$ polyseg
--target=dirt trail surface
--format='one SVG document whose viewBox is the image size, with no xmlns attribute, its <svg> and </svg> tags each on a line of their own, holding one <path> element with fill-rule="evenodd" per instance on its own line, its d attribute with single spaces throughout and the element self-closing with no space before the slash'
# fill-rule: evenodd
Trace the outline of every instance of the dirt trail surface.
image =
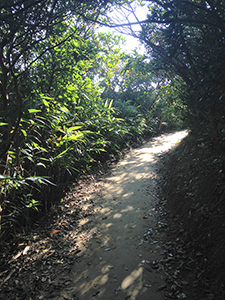
<svg viewBox="0 0 225 300">
<path fill-rule="evenodd" d="M 92 236 L 85 248 L 83 249 L 81 261 L 74 266 L 72 270 L 73 278 L 73 292 L 80 300 L 96 298 L 97 299 L 124 299 L 159 300 L 164 299 L 162 291 L 165 285 L 163 271 L 159 268 L 154 268 L 154 262 L 162 259 L 164 253 L 158 242 L 160 235 L 155 227 L 155 215 L 157 212 L 154 206 L 157 195 L 157 190 L 155 181 L 156 177 L 156 165 L 158 156 L 172 147 L 176 142 L 184 137 L 185 132 L 177 132 L 179 133 L 165 135 L 155 138 L 141 147 L 130 152 L 127 157 L 117 164 L 98 195 L 98 198 L 94 200 L 98 211 L 93 222 L 89 223 L 88 231 Z M 83 219 L 81 225 L 91 220 Z"/>
<path fill-rule="evenodd" d="M 77 188 L 69 193 L 52 220 L 29 237 L 22 237 L 13 255 L 8 260 L 3 256 L 2 272 L 0 274 L 0 299 L 55 299 L 86 300 L 95 299 L 110 300 L 114 299 L 141 300 L 163 300 L 166 284 L 163 266 L 159 263 L 166 257 L 160 242 L 164 238 L 157 220 L 158 211 L 155 204 L 158 200 L 156 178 L 157 180 L 157 163 L 161 154 L 172 147 L 185 136 L 187 132 L 183 131 L 172 134 L 167 134 L 157 137 L 128 153 L 125 158 L 115 165 L 107 175 L 102 176 L 101 180 Z"/>
</svg>

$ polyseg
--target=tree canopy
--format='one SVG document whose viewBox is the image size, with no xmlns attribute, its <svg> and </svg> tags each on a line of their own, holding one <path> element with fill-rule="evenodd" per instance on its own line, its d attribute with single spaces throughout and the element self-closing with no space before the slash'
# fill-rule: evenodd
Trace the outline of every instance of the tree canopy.
<svg viewBox="0 0 225 300">
<path fill-rule="evenodd" d="M 145 44 L 150 58 L 151 56 L 154 69 L 160 70 L 170 77 L 173 71 L 174 76 L 179 76 L 183 81 L 183 103 L 189 107 L 189 114 L 186 118 L 190 126 L 198 130 L 202 131 L 213 139 L 219 149 L 224 139 L 223 133 L 224 119 L 224 63 L 224 3 L 220 1 L 180 1 L 139 1 L 140 4 L 144 6 L 147 11 L 147 16 L 144 20 L 139 18 L 136 12 L 137 8 L 137 3 L 132 1 L 127 4 L 123 14 L 125 16 L 119 25 L 120 30 L 136 37 Z M 137 31 L 133 24 L 139 24 L 141 30 Z M 117 27 L 118 24 L 111 22 L 108 26 Z M 205 131 L 206 124 L 208 129 L 207 133 Z M 131 15 L 135 21 L 131 21 Z M 198 119 L 197 124 L 193 121 Z"/>
</svg>

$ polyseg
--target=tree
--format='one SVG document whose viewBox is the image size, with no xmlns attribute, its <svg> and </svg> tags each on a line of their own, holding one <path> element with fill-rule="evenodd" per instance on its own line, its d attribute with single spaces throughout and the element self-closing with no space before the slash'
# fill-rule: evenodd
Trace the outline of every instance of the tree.
<svg viewBox="0 0 225 300">
<path fill-rule="evenodd" d="M 1 170 L 3 172 L 5 163 L 7 160 L 7 152 L 12 146 L 17 134 L 23 114 L 23 107 L 25 99 L 25 93 L 32 90 L 32 86 L 27 87 L 27 80 L 31 83 L 29 77 L 31 74 L 31 69 L 40 62 L 41 57 L 52 51 L 55 47 L 76 36 L 84 37 L 93 25 L 85 24 L 79 13 L 95 19 L 111 6 L 111 1 L 71 1 L 67 0 L 63 1 L 57 0 L 27 0 L 23 1 L 19 0 L 2 0 L 0 6 L 0 11 L 1 15 L 0 20 L 1 31 L 0 38 L 0 92 L 1 102 L 0 106 L 1 116 L 0 122 L 1 130 L 1 139 L 0 158 L 2 163 Z"/>
<path fill-rule="evenodd" d="M 177 126 L 179 122 L 174 120 L 178 120 L 180 116 L 180 112 L 173 110 L 172 106 L 178 108 L 178 95 L 175 96 L 175 92 L 171 92 L 173 89 L 168 88 L 167 93 L 162 93 L 161 85 L 170 86 L 168 80 L 163 74 L 161 69 L 159 70 L 153 68 L 153 63 L 149 60 L 148 56 L 138 54 L 135 50 L 129 54 L 124 53 L 121 49 L 123 41 L 120 36 L 108 33 L 106 34 L 100 33 L 97 40 L 98 46 L 98 55 L 89 73 L 98 83 L 102 89 L 101 97 L 104 99 L 113 99 L 113 103 L 116 115 L 126 120 L 127 123 L 134 124 L 134 128 L 138 128 L 143 125 L 143 132 L 152 134 L 152 130 L 157 130 L 161 127 L 162 119 L 167 127 L 173 128 Z M 169 110 L 174 115 L 174 119 L 169 117 Z M 168 101 L 166 95 L 171 98 Z M 155 88 L 156 84 L 159 88 Z M 136 134 L 134 129 L 134 136 Z"/>
<path fill-rule="evenodd" d="M 101 97 L 104 99 L 113 99 L 115 106 L 118 99 L 118 92 L 121 88 L 122 82 L 121 72 L 126 63 L 127 55 L 122 49 L 122 45 L 123 45 L 126 39 L 119 35 L 108 33 L 99 33 L 96 35 L 97 43 L 96 45 L 97 49 L 97 55 L 94 62 L 89 74 L 93 80 L 97 82 L 102 91 Z"/>
<path fill-rule="evenodd" d="M 19 212 L 26 215 L 27 208 L 37 208 L 37 194 L 42 192 L 41 203 L 48 207 L 47 195 L 51 190 L 47 176 L 54 182 L 57 171 L 60 178 L 65 178 L 65 174 L 75 169 L 79 156 L 83 161 L 84 170 L 93 158 L 85 149 L 84 145 L 87 140 L 85 129 L 81 132 L 81 124 L 74 126 L 76 122 L 81 122 L 86 120 L 77 117 L 78 113 L 82 114 L 82 106 L 78 102 L 88 106 L 87 102 L 92 101 L 94 106 L 99 98 L 99 91 L 90 81 L 87 77 L 88 68 L 92 65 L 91 59 L 95 54 L 94 48 L 88 40 L 94 27 L 92 23 L 84 21 L 80 14 L 94 20 L 103 14 L 113 5 L 113 1 L 101 0 L 97 1 L 43 0 L 2 0 L 0 6 L 0 130 L 0 185 L 1 189 L 0 208 L 0 214 L 2 209 L 7 220 L 7 213 L 10 219 Z M 111 111 L 101 104 L 96 109 L 98 113 L 102 110 L 106 114 Z M 44 182 L 47 186 L 40 189 Z M 92 99 L 88 97 L 90 92 Z"/>
<path fill-rule="evenodd" d="M 122 32 L 131 34 L 141 40 L 146 46 L 150 58 L 166 73 L 173 70 L 174 74 L 178 75 L 184 80 L 183 90 L 185 91 L 183 98 L 184 104 L 188 106 L 190 114 L 187 116 L 189 119 L 189 126 L 196 131 L 203 132 L 211 139 L 213 139 L 218 151 L 223 151 L 224 131 L 224 116 L 225 112 L 224 99 L 224 90 L 225 86 L 224 75 L 224 70 L 225 60 L 223 55 L 225 48 L 225 7 L 223 2 L 219 1 L 188 0 L 174 1 L 155 0 L 151 1 L 140 1 L 128 3 L 124 8 L 123 13 L 125 16 L 124 20 L 119 23 L 108 22 L 106 25 L 117 28 Z M 136 9 L 138 4 L 144 5 L 148 12 L 147 16 L 144 20 L 140 19 Z M 130 19 L 129 15 L 133 15 L 133 20 Z M 140 30 L 133 26 L 139 25 Z M 194 120 L 198 120 L 197 124 Z"/>
</svg>

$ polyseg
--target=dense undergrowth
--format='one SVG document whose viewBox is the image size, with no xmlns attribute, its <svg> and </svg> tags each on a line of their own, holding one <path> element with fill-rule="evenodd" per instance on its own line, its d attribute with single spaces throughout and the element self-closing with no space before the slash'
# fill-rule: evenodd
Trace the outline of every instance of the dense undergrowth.
<svg viewBox="0 0 225 300">
<path fill-rule="evenodd" d="M 111 102 L 102 100 L 98 97 L 89 101 L 79 98 L 79 107 L 74 99 L 77 95 L 75 87 L 70 87 L 70 96 L 73 100 L 62 103 L 49 98 L 43 97 L 35 109 L 29 109 L 32 119 L 22 119 L 21 127 L 16 136 L 18 142 L 14 150 L 8 152 L 7 168 L 2 176 L 1 192 L 2 206 L 2 217 L 1 222 L 3 239 L 9 239 L 22 231 L 30 230 L 36 218 L 49 210 L 51 206 L 57 203 L 65 190 L 83 174 L 87 173 L 113 159 L 120 159 L 123 150 L 141 142 L 143 138 L 156 134 L 158 130 L 158 125 L 149 129 L 145 119 L 141 115 L 127 114 L 125 118 L 118 118 Z"/>
<path fill-rule="evenodd" d="M 161 175 L 161 184 L 164 200 L 163 202 L 169 214 L 169 218 L 173 217 L 177 225 L 177 232 L 185 247 L 187 252 L 187 256 L 193 259 L 193 266 L 190 265 L 192 271 L 196 276 L 195 285 L 191 286 L 192 292 L 196 289 L 195 295 L 199 295 L 199 299 L 224 299 L 225 255 L 225 242 L 224 238 L 225 230 L 225 205 L 224 201 L 225 191 L 224 185 L 225 177 L 224 160 L 225 158 L 223 153 L 219 154 L 209 141 L 203 140 L 201 136 L 197 137 L 190 132 L 189 135 L 175 148 L 168 154 L 163 157 L 160 169 Z"/>
</svg>

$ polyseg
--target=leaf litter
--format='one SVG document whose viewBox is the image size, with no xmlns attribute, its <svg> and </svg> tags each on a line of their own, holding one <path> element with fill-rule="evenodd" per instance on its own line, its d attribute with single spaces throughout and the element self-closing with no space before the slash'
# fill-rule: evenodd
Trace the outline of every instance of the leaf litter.
<svg viewBox="0 0 225 300">
<path fill-rule="evenodd" d="M 7 256 L 7 253 L 2 254 L 1 258 L 0 277 L 0 298 L 9 300 L 14 299 L 43 299 L 59 297 L 61 290 L 71 290 L 72 279 L 70 277 L 71 267 L 82 259 L 83 250 L 87 247 L 89 240 L 97 233 L 88 231 L 88 223 L 92 221 L 92 217 L 98 209 L 91 198 L 99 192 L 103 184 L 101 180 L 96 180 L 92 175 L 92 178 L 88 177 L 85 181 L 80 182 L 79 186 L 67 195 L 59 207 L 54 209 L 49 218 L 50 221 L 43 220 L 45 226 L 40 225 L 32 235 L 25 234 L 18 236 L 14 247 L 17 252 Z M 62 295 L 62 299 L 66 299 L 66 295 Z M 114 267 L 109 265 L 109 269 Z M 106 251 L 111 250 L 107 247 Z"/>
</svg>

